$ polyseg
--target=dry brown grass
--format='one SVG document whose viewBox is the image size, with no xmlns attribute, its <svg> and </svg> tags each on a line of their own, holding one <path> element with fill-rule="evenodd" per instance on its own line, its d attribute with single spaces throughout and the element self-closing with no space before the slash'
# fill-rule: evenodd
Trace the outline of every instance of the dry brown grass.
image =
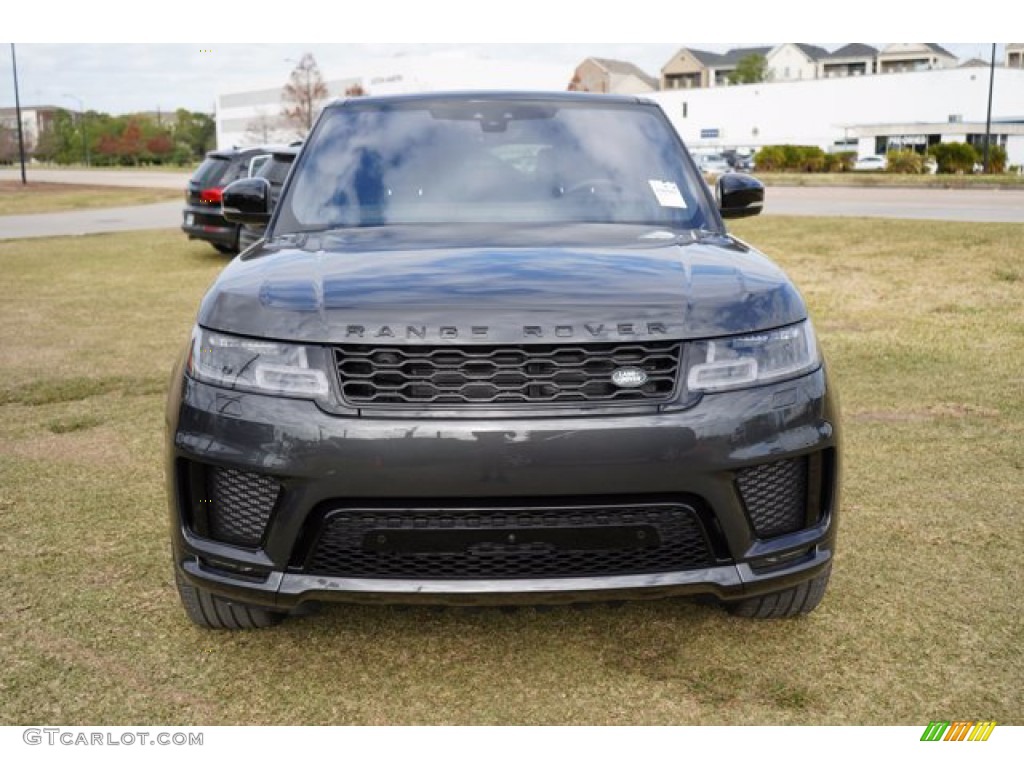
<svg viewBox="0 0 1024 768">
<path fill-rule="evenodd" d="M 118 187 L 40 182 L 31 182 L 25 186 L 18 181 L 0 180 L 0 216 L 64 211 L 93 208 L 116 207 L 159 202 L 182 199 L 182 191 L 166 189 Z"/>
<path fill-rule="evenodd" d="M 736 230 L 781 262 L 807 296 L 844 401 L 845 483 L 838 558 L 830 591 L 819 611 L 802 620 L 752 623 L 688 601 L 519 612 L 340 607 L 263 632 L 230 634 L 203 632 L 186 623 L 170 575 L 162 467 L 163 386 L 204 289 L 224 262 L 211 249 L 171 231 L 77 238 L 73 252 L 62 241 L 0 242 L 0 270 L 9 289 L 0 309 L 0 684 L 0 723 L 526 723 L 659 724 L 822 723 L 923 724 L 940 717 L 1024 723 L 1020 580 L 1024 562 L 1019 510 L 1024 484 L 1024 282 L 1000 279 L 1000 271 L 1019 270 L 1022 226 L 773 218 L 738 222 Z"/>
</svg>

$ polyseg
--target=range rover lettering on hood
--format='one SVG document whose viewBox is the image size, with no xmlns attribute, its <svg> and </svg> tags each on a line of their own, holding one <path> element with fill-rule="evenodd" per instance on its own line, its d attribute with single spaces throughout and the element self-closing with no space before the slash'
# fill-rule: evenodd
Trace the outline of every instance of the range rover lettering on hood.
<svg viewBox="0 0 1024 768">
<path fill-rule="evenodd" d="M 668 335 L 669 324 L 662 322 L 639 323 L 635 322 L 601 323 L 586 322 L 581 324 L 559 324 L 551 326 L 525 325 L 521 327 L 522 337 L 527 338 L 577 338 L 581 336 L 599 338 Z M 453 325 L 441 325 L 433 328 L 423 325 L 366 325 L 350 324 L 345 327 L 345 340 L 364 339 L 399 338 L 424 340 L 433 338 L 446 339 L 470 338 L 475 339 L 485 339 L 491 336 L 491 327 L 483 325 L 457 326 Z"/>
</svg>

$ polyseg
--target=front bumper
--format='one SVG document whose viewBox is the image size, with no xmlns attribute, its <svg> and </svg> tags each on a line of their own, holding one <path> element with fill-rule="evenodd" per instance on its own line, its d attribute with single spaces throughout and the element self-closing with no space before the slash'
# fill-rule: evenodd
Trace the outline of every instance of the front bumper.
<svg viewBox="0 0 1024 768">
<path fill-rule="evenodd" d="M 779 590 L 811 578 L 829 565 L 835 545 L 839 466 L 838 416 L 824 368 L 800 379 L 738 392 L 707 395 L 686 411 L 591 416 L 472 419 L 357 418 L 328 414 L 312 402 L 227 391 L 176 374 L 168 406 L 168 481 L 174 561 L 189 582 L 228 598 L 285 610 L 308 600 L 449 604 L 540 603 L 707 594 L 730 600 Z M 668 572 L 531 578 L 365 578 L 307 572 L 305 554 L 327 514 L 342 506 L 475 507 L 480 502 L 509 504 L 683 500 L 699 512 L 713 549 L 706 565 Z M 187 478 L 195 465 L 227 468 L 273 477 L 283 490 L 258 545 L 243 547 L 197 533 Z M 818 481 L 806 526 L 782 535 L 758 537 L 735 479 L 742 468 L 814 456 Z"/>
</svg>

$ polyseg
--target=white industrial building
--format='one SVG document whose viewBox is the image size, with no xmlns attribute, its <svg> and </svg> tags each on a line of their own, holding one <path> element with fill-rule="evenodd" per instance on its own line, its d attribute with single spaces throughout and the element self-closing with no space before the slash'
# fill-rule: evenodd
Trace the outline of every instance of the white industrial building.
<svg viewBox="0 0 1024 768">
<path fill-rule="evenodd" d="M 664 91 L 643 95 L 659 102 L 690 149 L 751 149 L 778 144 L 816 145 L 828 151 L 856 150 L 859 156 L 882 154 L 889 148 L 930 145 L 940 142 L 959 141 L 981 144 L 985 130 L 990 70 L 986 67 L 961 67 L 926 71 L 824 79 Z M 1007 149 L 1009 165 L 1024 165 L 1024 69 L 997 67 L 994 73 L 991 136 Z"/>
<path fill-rule="evenodd" d="M 882 154 L 889 148 L 925 146 L 946 141 L 964 141 L 980 146 L 984 136 L 990 70 L 986 66 L 962 67 L 850 77 L 834 77 L 706 88 L 692 88 L 642 93 L 660 103 L 690 149 L 750 149 L 776 144 L 816 145 L 827 151 L 856 151 L 859 156 Z M 331 98 L 343 96 L 346 89 L 357 83 L 372 95 L 460 89 L 563 90 L 568 80 L 564 70 L 527 62 L 512 68 L 505 62 L 461 58 L 417 60 L 411 58 L 369 66 L 358 76 L 328 81 Z M 299 136 L 281 120 L 280 86 L 265 86 L 248 91 L 223 94 L 217 98 L 217 134 L 219 147 L 293 140 Z M 1024 69 L 1001 66 L 995 69 L 991 135 L 1007 149 L 1009 165 L 1024 165 Z"/>
<path fill-rule="evenodd" d="M 382 60 L 368 59 L 358 73 L 345 78 L 327 80 L 328 100 L 343 97 L 348 88 L 357 84 L 369 95 L 381 95 L 449 90 L 484 89 L 564 90 L 571 75 L 562 67 L 535 61 L 510 61 L 499 59 L 482 58 L 456 52 L 435 56 L 405 56 Z M 245 91 L 219 94 L 216 107 L 217 147 L 222 148 L 260 143 L 288 142 L 302 136 L 282 118 L 282 83 L 275 85 L 267 84 Z"/>
</svg>

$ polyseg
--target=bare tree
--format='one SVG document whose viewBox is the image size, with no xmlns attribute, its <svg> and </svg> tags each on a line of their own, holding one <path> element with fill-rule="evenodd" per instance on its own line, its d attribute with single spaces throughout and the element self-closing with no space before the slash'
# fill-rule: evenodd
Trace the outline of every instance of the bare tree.
<svg viewBox="0 0 1024 768">
<path fill-rule="evenodd" d="M 268 116 L 264 110 L 258 110 L 256 117 L 251 120 L 246 126 L 245 140 L 249 143 L 258 144 L 269 144 L 271 137 L 276 134 L 274 118 Z"/>
<path fill-rule="evenodd" d="M 345 97 L 360 97 L 369 95 L 360 83 L 356 83 L 346 88 L 345 93 Z"/>
<path fill-rule="evenodd" d="M 328 96 L 328 89 L 312 54 L 306 52 L 296 66 L 282 92 L 283 114 L 288 123 L 296 128 L 304 138 L 312 126 L 314 118 L 321 104 Z"/>
</svg>

